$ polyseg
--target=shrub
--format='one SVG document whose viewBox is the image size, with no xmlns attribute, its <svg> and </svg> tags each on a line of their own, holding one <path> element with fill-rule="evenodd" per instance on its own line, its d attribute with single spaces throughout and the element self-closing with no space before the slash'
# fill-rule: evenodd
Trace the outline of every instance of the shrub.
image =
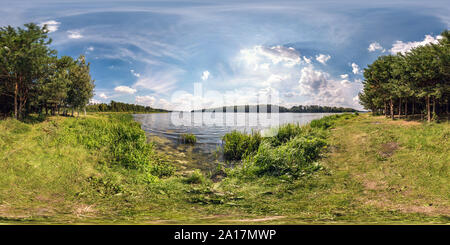
<svg viewBox="0 0 450 245">
<path fill-rule="evenodd" d="M 222 139 L 224 143 L 224 155 L 225 159 L 230 160 L 240 160 L 244 157 L 256 151 L 257 151 L 262 140 L 262 138 L 259 132 L 252 132 L 252 134 L 248 134 L 244 133 L 235 130 L 231 132 L 224 135 Z"/>
<path fill-rule="evenodd" d="M 251 158 L 256 168 L 256 173 L 259 175 L 265 174 L 278 176 L 280 175 L 289 174 L 295 176 L 300 172 L 315 168 L 312 163 L 318 159 L 320 152 L 326 144 L 323 139 L 316 137 L 307 137 L 299 136 L 286 143 L 278 147 L 274 147 L 265 142 L 259 148 L 256 154 Z"/>
<path fill-rule="evenodd" d="M 196 136 L 194 134 L 188 133 L 186 134 L 182 134 L 181 137 L 181 142 L 185 144 L 195 144 L 197 140 Z"/>
<path fill-rule="evenodd" d="M 190 184 L 202 184 L 206 182 L 206 179 L 202 172 L 198 169 L 194 170 L 189 176 L 185 178 L 184 182 Z"/>
</svg>

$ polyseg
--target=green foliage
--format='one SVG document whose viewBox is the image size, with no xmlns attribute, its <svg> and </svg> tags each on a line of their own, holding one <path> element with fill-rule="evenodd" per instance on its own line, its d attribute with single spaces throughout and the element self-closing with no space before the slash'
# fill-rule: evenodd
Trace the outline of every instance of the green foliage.
<svg viewBox="0 0 450 245">
<path fill-rule="evenodd" d="M 174 168 L 166 161 L 156 155 L 152 145 L 148 143 L 144 131 L 140 128 L 140 124 L 132 120 L 132 115 L 126 114 L 109 115 L 108 119 L 88 118 L 80 118 L 77 120 L 65 121 L 65 129 L 57 140 L 74 144 L 81 144 L 90 149 L 99 149 L 106 148 L 110 153 L 110 160 L 113 165 L 119 165 L 131 169 L 135 169 L 150 173 L 158 177 L 169 176 L 174 173 Z"/>
<path fill-rule="evenodd" d="M 86 110 L 90 112 L 127 112 L 142 113 L 163 112 L 167 112 L 167 110 L 161 109 L 156 109 L 149 106 L 145 106 L 133 104 L 124 103 L 120 102 L 112 101 L 108 104 L 104 103 L 97 104 L 93 104 L 86 106 Z"/>
<path fill-rule="evenodd" d="M 9 26 L 0 28 L 0 114 L 13 114 L 16 119 L 23 119 L 31 113 L 38 113 L 47 112 L 50 108 L 53 114 L 61 108 L 71 107 L 72 109 L 83 108 L 93 96 L 94 83 L 89 74 L 89 65 L 85 60 L 84 56 L 80 56 L 75 62 L 71 57 L 65 56 L 58 59 L 56 50 L 50 48 L 51 40 L 48 36 L 47 26 L 41 27 L 33 23 L 25 24 L 25 28 L 16 28 Z"/>
<path fill-rule="evenodd" d="M 336 114 L 312 121 L 309 125 L 301 126 L 297 124 L 286 124 L 272 129 L 276 134 L 271 137 L 260 138 L 262 136 L 248 135 L 235 131 L 225 135 L 224 152 L 236 157 L 232 160 L 236 160 L 244 158 L 241 167 L 231 171 L 232 175 L 252 176 L 257 175 L 290 176 L 294 178 L 321 168 L 315 163 L 319 158 L 321 152 L 327 145 L 326 140 L 328 133 L 328 129 L 335 126 L 338 121 L 357 117 L 353 114 Z M 245 148 L 252 142 L 259 142 L 251 147 Z"/>
<path fill-rule="evenodd" d="M 224 135 L 222 139 L 224 144 L 223 150 L 225 159 L 230 160 L 239 160 L 248 155 L 256 151 L 258 148 L 262 140 L 262 138 L 259 132 L 252 132 L 252 134 L 246 134 L 236 130 L 231 132 Z"/>
<path fill-rule="evenodd" d="M 426 110 L 427 120 L 431 122 L 432 116 L 432 111 L 436 113 L 448 113 L 448 105 L 450 101 L 450 87 L 448 82 L 450 78 L 450 40 L 449 31 L 447 30 L 441 34 L 443 38 L 439 40 L 439 43 L 432 43 L 416 47 L 405 53 L 399 53 L 396 55 L 381 56 L 366 68 L 364 72 L 363 90 L 359 95 L 360 102 L 365 108 L 370 110 L 375 114 L 384 114 L 394 119 L 394 114 L 400 117 L 404 114 L 407 117 L 409 112 L 413 114 Z"/>
<path fill-rule="evenodd" d="M 190 175 L 184 179 L 184 182 L 190 184 L 204 184 L 206 182 L 206 178 L 200 170 L 196 169 Z"/>
<path fill-rule="evenodd" d="M 181 143 L 188 144 L 195 144 L 197 140 L 196 136 L 195 135 L 190 133 L 185 133 L 187 134 L 182 134 L 180 137 L 180 139 Z"/>
<path fill-rule="evenodd" d="M 301 136 L 295 138 L 284 144 L 277 147 L 274 147 L 265 142 L 261 144 L 258 150 L 254 156 L 250 158 L 256 168 L 254 170 L 257 175 L 261 175 L 265 174 L 278 176 L 283 175 L 287 175 L 298 176 L 300 173 L 311 170 L 317 170 L 316 165 L 313 166 L 312 163 L 317 160 L 321 151 L 326 144 L 325 140 L 315 137 L 305 137 Z"/>
</svg>

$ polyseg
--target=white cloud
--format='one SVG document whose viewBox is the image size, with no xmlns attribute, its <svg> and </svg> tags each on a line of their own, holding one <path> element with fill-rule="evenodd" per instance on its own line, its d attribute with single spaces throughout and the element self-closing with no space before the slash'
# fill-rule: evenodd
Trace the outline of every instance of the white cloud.
<svg viewBox="0 0 450 245">
<path fill-rule="evenodd" d="M 347 74 L 343 74 L 339 76 L 343 79 L 348 79 L 349 75 Z"/>
<path fill-rule="evenodd" d="M 435 44 L 443 37 L 439 35 L 435 37 L 434 37 L 430 35 L 426 35 L 424 39 L 424 40 L 421 41 L 405 42 L 397 40 L 392 46 L 392 47 L 389 51 L 393 54 L 401 53 L 403 54 L 410 51 L 411 49 L 428 44 L 432 43 Z"/>
<path fill-rule="evenodd" d="M 375 52 L 377 50 L 381 50 L 383 52 L 387 51 L 377 42 L 374 42 L 370 44 L 368 48 L 368 51 L 371 52 Z"/>
<path fill-rule="evenodd" d="M 127 86 L 117 86 L 119 87 L 115 87 L 114 91 L 118 92 L 123 93 L 133 94 L 136 93 L 137 90 L 129 87 Z"/>
<path fill-rule="evenodd" d="M 88 47 L 87 50 L 91 52 L 94 51 L 94 47 L 92 46 Z"/>
<path fill-rule="evenodd" d="M 315 70 L 313 66 L 311 65 L 304 67 L 301 71 L 301 75 L 299 80 L 299 84 L 300 94 L 305 95 L 313 95 L 318 94 L 319 90 L 327 86 L 327 84 L 329 76 L 327 73 Z"/>
<path fill-rule="evenodd" d="M 101 93 L 100 92 L 99 97 L 103 99 L 107 99 L 108 97 L 105 93 Z"/>
<path fill-rule="evenodd" d="M 49 33 L 54 32 L 58 30 L 59 26 L 61 23 L 54 20 L 48 20 L 50 21 L 46 21 L 39 24 L 42 28 L 45 25 L 47 25 L 47 30 L 48 28 Z"/>
<path fill-rule="evenodd" d="M 136 102 L 136 103 L 147 106 L 154 106 L 156 99 L 155 97 L 148 95 L 146 96 L 136 96 L 135 100 Z"/>
<path fill-rule="evenodd" d="M 326 63 L 331 57 L 330 55 L 320 54 L 317 57 L 316 55 L 316 60 L 321 63 L 323 64 L 327 64 Z"/>
<path fill-rule="evenodd" d="M 306 56 L 303 56 L 303 60 L 308 64 L 312 63 L 311 62 L 311 58 L 307 58 Z"/>
<path fill-rule="evenodd" d="M 103 103 L 101 101 L 94 99 L 90 99 L 89 102 L 89 104 L 98 104 Z"/>
<path fill-rule="evenodd" d="M 83 35 L 79 32 L 81 31 L 74 30 L 70 30 L 66 32 L 70 33 L 68 34 L 68 38 L 73 39 L 79 39 L 83 37 Z"/>
<path fill-rule="evenodd" d="M 134 76 L 139 78 L 141 75 L 140 74 L 136 72 L 132 69 L 132 70 L 129 71 L 134 75 Z"/>
<path fill-rule="evenodd" d="M 269 47 L 259 46 L 255 46 L 250 49 L 242 49 L 240 52 L 240 58 L 249 65 L 253 67 L 255 70 L 259 68 L 259 65 L 264 64 L 268 64 L 269 61 L 272 65 L 282 64 L 287 67 L 291 67 L 301 63 L 300 55 L 295 49 L 291 47 L 287 48 L 283 46 L 278 45 L 278 46 Z"/>
<path fill-rule="evenodd" d="M 362 107 L 355 101 L 353 99 L 362 88 L 362 84 L 360 80 L 355 80 L 353 83 L 346 79 L 341 80 L 332 78 L 328 73 L 314 69 L 313 65 L 310 65 L 303 68 L 301 72 L 301 76 L 299 80 L 299 85 L 300 95 L 310 98 L 302 104 L 310 104 L 334 106 L 340 106 L 358 108 Z"/>
<path fill-rule="evenodd" d="M 351 65 L 352 69 L 352 72 L 355 74 L 359 74 L 360 73 L 360 69 L 358 65 L 356 63 L 352 63 Z"/>
<path fill-rule="evenodd" d="M 207 80 L 209 78 L 210 72 L 206 70 L 206 71 L 203 72 L 201 78 L 203 81 Z"/>
<path fill-rule="evenodd" d="M 162 70 L 154 73 L 142 74 L 133 86 L 134 87 L 138 87 L 150 90 L 157 94 L 163 93 L 167 93 L 176 88 L 176 84 L 178 81 L 178 77 L 185 73 L 185 71 L 176 67 L 172 67 L 171 69 Z"/>
</svg>

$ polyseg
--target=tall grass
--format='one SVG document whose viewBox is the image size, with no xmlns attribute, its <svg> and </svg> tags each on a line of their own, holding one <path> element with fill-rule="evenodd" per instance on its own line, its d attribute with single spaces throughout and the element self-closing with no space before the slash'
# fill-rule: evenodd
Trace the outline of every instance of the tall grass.
<svg viewBox="0 0 450 245">
<path fill-rule="evenodd" d="M 188 144 L 195 144 L 197 140 L 196 136 L 195 135 L 190 133 L 185 133 L 187 134 L 182 134 L 180 137 L 180 139 L 181 143 Z"/>
<path fill-rule="evenodd" d="M 314 162 L 318 160 L 321 150 L 327 146 L 326 138 L 328 133 L 328 129 L 334 126 L 338 120 L 345 120 L 356 116 L 349 114 L 340 114 L 324 117 L 313 121 L 309 124 L 304 126 L 297 124 L 285 124 L 273 129 L 275 136 L 262 138 L 259 134 L 246 134 L 235 131 L 229 133 L 224 136 L 224 154 L 226 159 L 237 160 L 244 159 L 243 164 L 240 169 L 235 171 L 252 175 L 272 175 L 276 176 L 285 175 L 296 177 L 303 173 L 313 171 L 319 168 Z"/>
<path fill-rule="evenodd" d="M 228 160 L 240 160 L 244 157 L 254 152 L 258 149 L 260 144 L 262 140 L 261 134 L 258 132 L 253 132 L 250 134 L 243 133 L 236 130 L 231 132 L 224 135 L 222 139 L 224 143 L 224 158 Z"/>
<path fill-rule="evenodd" d="M 57 139 L 59 141 L 70 143 L 75 145 L 80 144 L 89 149 L 99 150 L 105 148 L 110 153 L 108 157 L 112 164 L 120 165 L 127 168 L 145 171 L 156 175 L 163 176 L 171 175 L 174 171 L 172 167 L 160 157 L 155 152 L 152 145 L 148 143 L 144 131 L 140 129 L 140 124 L 134 121 L 131 114 L 109 114 L 107 119 L 91 118 L 81 118 L 77 120 L 65 120 L 63 130 L 61 130 Z"/>
</svg>

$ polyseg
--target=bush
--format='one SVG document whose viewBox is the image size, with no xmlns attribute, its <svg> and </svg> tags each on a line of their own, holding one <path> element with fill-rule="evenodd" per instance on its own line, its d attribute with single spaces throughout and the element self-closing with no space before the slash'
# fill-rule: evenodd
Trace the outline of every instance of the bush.
<svg viewBox="0 0 450 245">
<path fill-rule="evenodd" d="M 299 136 L 282 145 L 277 147 L 272 147 L 269 143 L 265 142 L 260 146 L 256 154 L 251 158 L 256 168 L 256 173 L 259 175 L 265 174 L 278 176 L 287 174 L 295 176 L 299 174 L 301 171 L 305 171 L 314 167 L 312 163 L 318 159 L 321 151 L 326 144 L 325 140 L 317 137 L 307 137 Z"/>
<path fill-rule="evenodd" d="M 206 182 L 206 179 L 202 172 L 198 169 L 194 170 L 189 176 L 185 178 L 184 182 L 190 184 L 202 184 Z"/>
<path fill-rule="evenodd" d="M 193 134 L 189 133 L 187 134 L 182 134 L 181 137 L 181 142 L 185 144 L 195 144 L 197 140 L 196 136 Z"/>
<path fill-rule="evenodd" d="M 224 135 L 222 139 L 224 143 L 224 155 L 225 159 L 230 160 L 240 160 L 244 157 L 252 153 L 257 151 L 262 140 L 262 138 L 259 132 L 252 132 L 252 134 L 246 134 L 235 130 L 231 132 Z"/>
</svg>

